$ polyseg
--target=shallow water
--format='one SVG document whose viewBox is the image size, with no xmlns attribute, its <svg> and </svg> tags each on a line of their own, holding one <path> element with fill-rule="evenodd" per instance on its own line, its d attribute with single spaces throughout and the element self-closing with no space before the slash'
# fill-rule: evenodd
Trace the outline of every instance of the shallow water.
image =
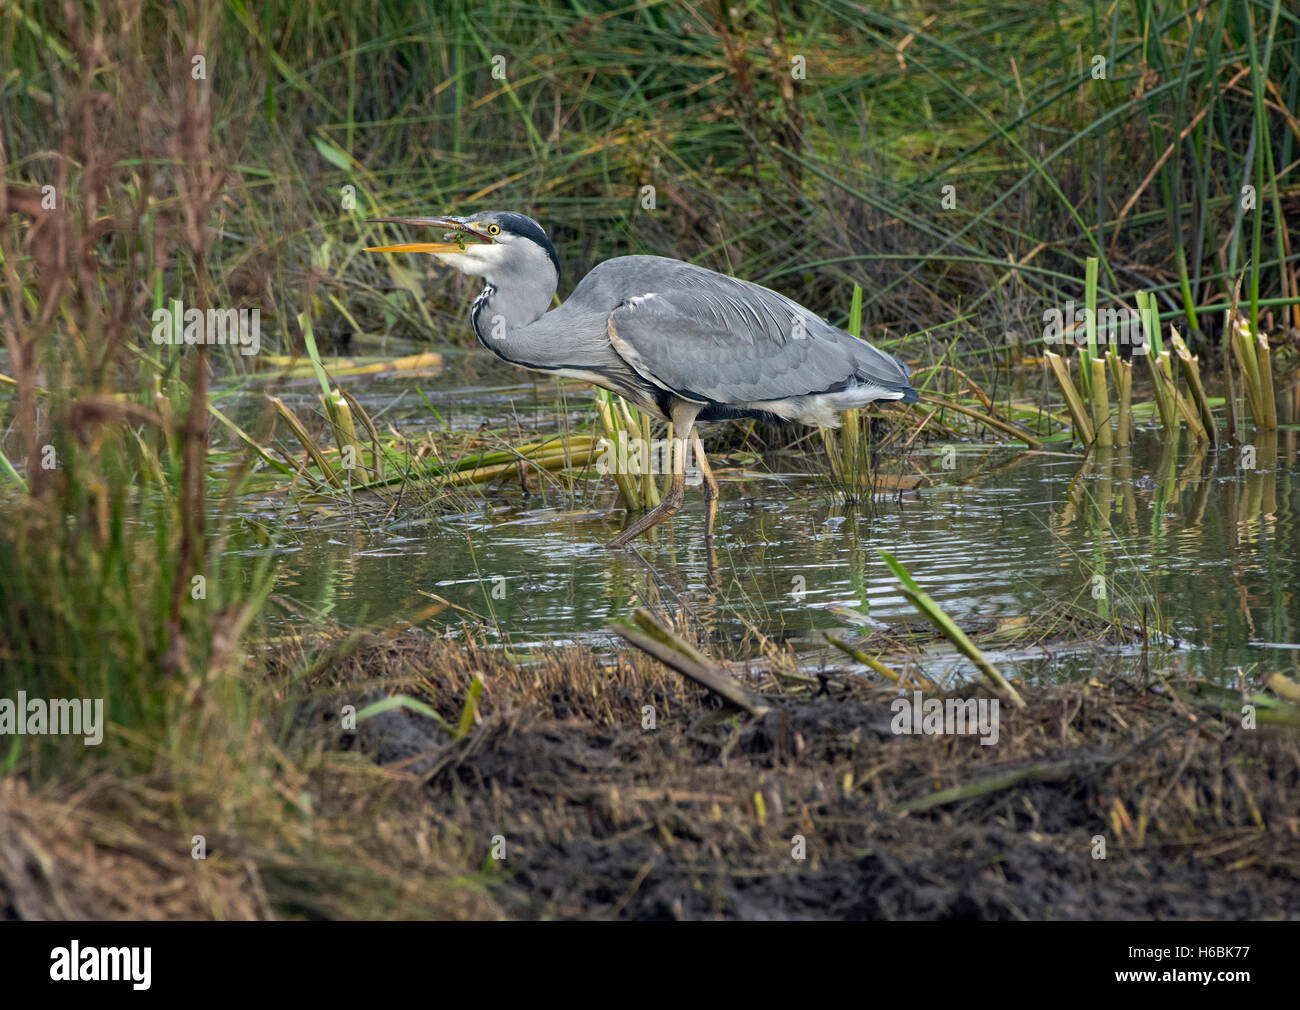
<svg viewBox="0 0 1300 1010">
<path fill-rule="evenodd" d="M 1300 614 L 1300 534 L 1297 530 L 1296 430 L 1285 430 L 1256 444 L 1253 469 L 1237 452 L 1198 453 L 1183 440 L 1175 448 L 1144 432 L 1131 451 L 1025 453 L 1013 447 L 957 446 L 946 470 L 943 446 L 931 445 L 911 458 L 935 483 L 865 508 L 838 505 L 825 481 L 811 474 L 765 474 L 716 460 L 723 489 L 710 553 L 706 546 L 706 511 L 697 490 L 688 488 L 686 508 L 628 552 L 609 552 L 601 546 L 624 525 L 608 480 L 572 498 L 560 487 L 525 498 L 515 482 L 464 510 L 431 517 L 418 509 L 400 509 L 386 523 L 328 514 L 318 522 L 284 508 L 265 511 L 259 519 L 274 529 L 281 563 L 278 593 L 349 625 L 388 624 L 433 604 L 423 589 L 484 617 L 490 636 L 519 652 L 548 643 L 583 642 L 616 649 L 608 624 L 645 601 L 684 605 L 710 634 L 714 652 L 736 659 L 757 654 L 761 638 L 791 643 L 809 665 L 845 665 L 846 657 L 825 646 L 823 628 L 855 640 L 875 628 L 920 620 L 877 552 L 885 548 L 955 618 L 1017 617 L 1068 604 L 1135 625 L 1164 626 L 1177 642 L 1162 650 L 1067 641 L 990 653 L 1023 677 L 1056 679 L 1125 664 L 1235 679 L 1235 667 L 1297 674 Z M 530 436 L 586 420 L 590 395 L 579 392 L 561 403 L 552 383 L 520 387 L 518 374 L 474 363 L 475 374 L 415 382 L 352 381 L 348 387 L 372 411 L 408 434 L 441 425 L 413 388 L 418 385 L 444 422 L 460 428 L 517 421 Z M 952 653 L 936 652 L 921 660 L 932 677 L 963 677 L 970 667 Z M 449 608 L 426 623 L 433 628 L 460 635 L 465 614 Z"/>
</svg>

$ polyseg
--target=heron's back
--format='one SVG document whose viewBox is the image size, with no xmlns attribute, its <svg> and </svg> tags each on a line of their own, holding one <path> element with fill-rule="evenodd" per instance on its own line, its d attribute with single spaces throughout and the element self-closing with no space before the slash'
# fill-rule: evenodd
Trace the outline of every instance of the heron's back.
<svg viewBox="0 0 1300 1010">
<path fill-rule="evenodd" d="M 594 268 L 578 285 L 567 302 L 594 314 L 607 313 L 610 344 L 637 374 L 657 388 L 704 405 L 700 417 L 769 414 L 816 423 L 835 423 L 838 411 L 886 398 L 914 402 L 917 396 L 908 382 L 908 369 L 900 360 L 837 328 L 794 301 L 770 289 L 677 260 L 652 256 L 629 256 L 609 260 Z"/>
</svg>

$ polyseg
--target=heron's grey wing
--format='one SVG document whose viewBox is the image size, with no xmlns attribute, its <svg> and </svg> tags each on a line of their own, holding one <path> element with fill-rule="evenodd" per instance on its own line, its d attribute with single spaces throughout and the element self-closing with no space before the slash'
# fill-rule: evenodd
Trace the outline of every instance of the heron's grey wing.
<svg viewBox="0 0 1300 1010">
<path fill-rule="evenodd" d="M 782 400 L 791 397 L 860 389 L 863 400 L 913 398 L 906 368 L 899 360 L 834 327 L 778 293 L 750 283 L 710 273 L 707 284 L 687 274 L 674 279 L 700 286 L 650 293 L 625 300 L 610 314 L 608 330 L 613 347 L 643 378 L 682 397 L 696 401 L 729 404 Z"/>
</svg>

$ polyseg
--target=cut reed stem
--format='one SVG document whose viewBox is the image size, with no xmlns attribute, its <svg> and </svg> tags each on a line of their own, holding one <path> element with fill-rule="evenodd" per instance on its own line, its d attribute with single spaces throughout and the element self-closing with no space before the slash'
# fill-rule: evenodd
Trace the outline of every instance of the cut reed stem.
<svg viewBox="0 0 1300 1010">
<path fill-rule="evenodd" d="M 1081 398 L 1070 375 L 1069 367 L 1065 359 L 1051 351 L 1044 351 L 1044 356 L 1065 398 L 1067 407 L 1073 421 L 1077 438 L 1083 445 L 1091 445 L 1095 437 L 1092 423 L 1086 412 Z"/>
<path fill-rule="evenodd" d="M 1114 441 L 1110 415 L 1109 399 L 1106 378 L 1106 361 L 1100 357 L 1092 357 L 1089 362 L 1091 377 L 1090 389 L 1092 405 L 1092 418 L 1096 443 L 1100 448 L 1110 448 Z"/>
<path fill-rule="evenodd" d="M 1171 328 L 1171 344 L 1183 367 L 1191 396 L 1197 410 L 1203 430 L 1211 444 L 1217 445 L 1217 430 L 1200 375 L 1198 358 L 1191 354 L 1177 330 Z"/>
<path fill-rule="evenodd" d="M 1122 360 L 1113 348 L 1106 353 L 1111 373 L 1114 378 L 1118 403 L 1118 410 L 1115 437 L 1115 446 L 1125 446 L 1131 444 L 1132 438 L 1131 388 L 1132 374 L 1131 362 Z"/>
</svg>

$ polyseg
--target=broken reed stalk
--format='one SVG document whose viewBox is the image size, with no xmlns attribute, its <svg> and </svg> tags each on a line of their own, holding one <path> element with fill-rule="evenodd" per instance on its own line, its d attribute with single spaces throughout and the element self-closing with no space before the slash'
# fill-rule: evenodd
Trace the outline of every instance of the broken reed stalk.
<svg viewBox="0 0 1300 1010">
<path fill-rule="evenodd" d="M 930 597 L 923 592 L 903 586 L 901 591 L 913 606 L 936 626 L 963 655 L 970 659 L 992 684 L 995 691 L 1011 702 L 1016 708 L 1025 708 L 1025 702 L 1015 689 L 991 663 L 983 653 Z"/>
<path fill-rule="evenodd" d="M 935 600 L 922 590 L 904 566 L 884 550 L 878 550 L 880 555 L 899 580 L 901 591 L 917 610 L 925 617 L 964 655 L 971 660 L 992 684 L 995 690 L 1017 708 L 1025 708 L 1026 704 L 1015 688 L 1011 685 Z"/>
<path fill-rule="evenodd" d="M 625 399 L 605 391 L 606 403 L 617 403 L 618 412 L 612 416 L 627 438 L 637 437 L 643 449 L 634 455 L 629 444 L 628 458 L 639 460 L 641 473 L 625 475 L 627 485 L 634 495 L 634 501 L 628 501 L 629 507 L 648 509 L 660 504 L 661 496 L 654 480 L 654 461 L 650 417 L 631 407 Z M 670 431 L 666 444 L 669 455 L 662 460 L 666 479 L 663 493 L 667 494 L 673 470 L 672 461 L 673 445 Z"/>
<path fill-rule="evenodd" d="M 1231 302 L 1225 322 L 1225 338 L 1230 345 L 1240 370 L 1244 392 L 1256 427 L 1266 429 L 1276 428 L 1277 420 L 1271 361 L 1271 354 L 1266 335 L 1252 331 L 1249 321 L 1238 312 L 1239 301 L 1242 278 L 1238 277 L 1234 288 Z M 1225 368 L 1228 357 L 1225 352 Z"/>
<path fill-rule="evenodd" d="M 295 471 L 283 461 L 272 456 L 267 448 L 261 445 L 211 403 L 208 403 L 208 412 L 236 436 L 269 466 L 288 476 L 292 476 Z"/>
<path fill-rule="evenodd" d="M 324 479 L 335 488 L 342 489 L 343 485 L 338 475 L 329 463 L 319 446 L 291 409 L 279 397 L 269 396 L 269 400 L 277 412 L 286 422 L 295 436 L 321 472 Z"/>
<path fill-rule="evenodd" d="M 320 356 L 314 336 L 310 318 L 307 313 L 300 313 L 297 318 L 300 326 L 311 367 L 317 378 L 322 390 L 320 399 L 329 423 L 345 469 L 361 468 L 364 473 L 367 469 L 363 462 L 363 450 L 357 436 L 350 402 L 341 389 L 332 386 Z M 331 469 L 332 481 L 337 483 L 338 479 Z"/>
<path fill-rule="evenodd" d="M 453 486 L 486 483 L 518 470 L 520 463 L 526 463 L 535 468 L 551 472 L 560 471 L 572 466 L 587 466 L 598 460 L 602 452 L 596 447 L 575 451 L 563 446 L 550 452 L 536 455 L 527 455 L 522 459 L 445 474 L 445 482 Z"/>
<path fill-rule="evenodd" d="M 1120 756 L 1108 756 L 1103 758 L 1042 762 L 1023 768 L 1000 772 L 979 780 L 944 789 L 898 804 L 894 809 L 896 813 L 920 812 L 961 800 L 970 799 L 1002 791 L 1026 781 L 1060 781 L 1118 763 Z"/>
<path fill-rule="evenodd" d="M 1250 346 L 1250 342 L 1242 339 L 1241 333 L 1243 322 L 1239 317 L 1231 322 L 1232 333 L 1229 338 L 1233 357 L 1236 362 L 1241 381 L 1243 393 L 1252 417 L 1257 423 L 1262 411 L 1256 386 L 1256 377 L 1254 369 L 1254 356 L 1252 352 L 1248 361 L 1246 348 Z"/>
<path fill-rule="evenodd" d="M 729 704 L 756 718 L 770 711 L 770 707 L 754 697 L 747 689 L 692 645 L 681 638 L 644 608 L 638 608 L 632 613 L 638 629 L 622 624 L 611 625 L 611 630 L 635 646 L 671 668 L 716 694 Z"/>
<path fill-rule="evenodd" d="M 566 436 L 556 436 L 508 449 L 476 453 L 448 466 L 439 460 L 436 464 L 394 475 L 377 476 L 371 481 L 354 483 L 353 489 L 374 489 L 406 482 L 412 478 L 440 480 L 451 487 L 485 483 L 519 472 L 521 465 L 549 472 L 561 471 L 573 467 L 585 468 L 597 463 L 605 452 L 595 436 L 586 433 Z M 290 414 L 286 417 L 318 467 L 325 467 L 327 473 L 335 473 L 323 453 L 301 426 L 293 427 L 298 420 Z M 271 460 L 278 469 L 292 475 L 294 471 L 278 461 Z"/>
<path fill-rule="evenodd" d="M 365 473 L 368 469 L 363 462 L 363 450 L 357 435 L 350 405 L 339 389 L 335 387 L 328 398 L 322 395 L 321 400 L 331 424 L 341 460 L 346 470 L 357 468 Z M 350 466 L 346 465 L 349 461 L 349 449 L 352 457 Z"/>
<path fill-rule="evenodd" d="M 1188 387 L 1200 418 L 1202 429 L 1212 445 L 1217 445 L 1217 430 L 1204 388 L 1199 369 L 1199 359 L 1191 354 L 1176 328 L 1171 328 L 1171 344 L 1182 365 L 1183 371 L 1187 378 Z"/>
<path fill-rule="evenodd" d="M 654 479 L 653 466 L 648 465 L 643 468 L 641 476 L 641 492 L 644 505 L 649 508 L 657 507 L 662 501 Z M 643 444 L 648 447 L 652 444 L 651 421 L 649 415 L 642 413 L 640 419 L 640 427 Z M 671 473 L 671 465 L 667 468 Z"/>
<path fill-rule="evenodd" d="M 511 462 L 543 454 L 554 453 L 562 453 L 566 448 L 571 451 L 585 448 L 595 450 L 599 449 L 599 441 L 592 434 L 580 433 L 566 436 L 556 435 L 537 441 L 507 448 L 475 453 L 461 458 L 450 470 L 465 470 L 494 464 Z"/>
<path fill-rule="evenodd" d="M 1300 703 L 1300 685 L 1279 673 L 1273 673 L 1267 677 L 1265 682 L 1268 687 L 1281 696 L 1293 702 Z"/>
<path fill-rule="evenodd" d="M 621 397 L 615 396 L 614 401 L 618 407 L 624 430 L 631 435 L 635 435 L 639 437 L 640 430 L 640 426 L 629 404 Z"/>
<path fill-rule="evenodd" d="M 1107 353 L 1110 369 L 1114 379 L 1118 404 L 1118 410 L 1115 437 L 1115 446 L 1127 446 L 1131 444 L 1132 438 L 1131 387 L 1132 379 L 1132 369 L 1131 362 L 1122 360 L 1112 347 Z"/>
<path fill-rule="evenodd" d="M 824 632 L 824 636 L 829 643 L 892 682 L 905 687 L 905 681 L 903 676 L 860 649 L 847 643 L 828 632 Z M 924 690 L 939 691 L 938 686 L 922 673 L 917 672 L 907 675 L 910 679 Z"/>
<path fill-rule="evenodd" d="M 1224 376 L 1226 389 L 1226 413 L 1227 431 L 1230 445 L 1238 447 L 1241 443 L 1240 435 L 1241 425 L 1238 414 L 1238 401 L 1232 367 L 1225 356 Z"/>
<path fill-rule="evenodd" d="M 1199 411 L 1180 390 L 1172 372 L 1172 358 L 1169 350 L 1162 350 L 1160 354 L 1159 369 L 1171 394 L 1174 405 L 1178 413 L 1186 423 L 1198 442 L 1203 443 L 1207 442 L 1209 437 L 1201 421 Z M 1175 417 L 1175 431 L 1178 421 Z"/>
<path fill-rule="evenodd" d="M 1239 315 L 1234 317 L 1231 327 L 1231 341 L 1234 353 L 1242 378 L 1242 383 L 1251 414 L 1257 427 L 1262 426 L 1261 422 L 1264 414 L 1259 378 L 1258 364 L 1254 340 L 1250 338 L 1249 323 Z"/>
<path fill-rule="evenodd" d="M 1160 356 L 1163 349 L 1158 312 L 1154 299 L 1145 291 L 1137 291 L 1135 295 L 1146 343 L 1146 359 L 1151 378 L 1157 412 L 1166 435 L 1174 434 L 1178 429 L 1177 410 L 1167 377 L 1160 370 Z"/>
<path fill-rule="evenodd" d="M 1106 361 L 1100 357 L 1092 357 L 1088 363 L 1091 374 L 1090 390 L 1092 405 L 1092 418 L 1096 443 L 1100 448 L 1110 448 L 1113 444 L 1113 435 L 1110 417 L 1110 409 L 1106 378 Z"/>
<path fill-rule="evenodd" d="M 1176 408 L 1167 385 L 1167 381 L 1161 371 L 1157 356 L 1149 352 L 1146 357 L 1150 373 L 1157 411 L 1163 428 L 1166 434 L 1170 434 L 1177 430 Z"/>
<path fill-rule="evenodd" d="M 1023 429 L 1001 419 L 933 394 L 920 393 L 919 402 L 943 407 L 977 420 L 996 430 L 1022 441 L 1031 448 L 1041 448 L 1042 442 Z"/>
<path fill-rule="evenodd" d="M 562 469 L 565 465 L 587 466 L 599 459 L 602 453 L 601 444 L 590 435 L 571 435 L 566 437 L 557 436 L 508 449 L 481 453 L 461 459 L 453 468 L 443 470 L 442 474 L 453 484 L 476 483 L 494 479 L 525 463 L 534 463 L 546 470 Z"/>
<path fill-rule="evenodd" d="M 1044 358 L 1050 367 L 1055 379 L 1065 398 L 1066 404 L 1074 424 L 1076 436 L 1083 445 L 1091 445 L 1095 438 L 1092 422 L 1085 411 L 1082 400 L 1070 375 L 1069 366 L 1063 357 L 1050 351 L 1044 351 Z"/>
<path fill-rule="evenodd" d="M 621 417 L 612 408 L 614 396 L 607 391 L 596 389 L 595 409 L 606 435 L 613 445 L 616 461 L 627 458 L 625 447 L 628 436 L 620 423 Z M 625 507 L 630 510 L 638 509 L 643 506 L 639 490 L 628 474 L 620 472 L 622 468 L 616 463 L 611 474 L 614 479 Z"/>
<path fill-rule="evenodd" d="M 406 373 L 439 371 L 443 363 L 443 356 L 435 352 L 423 352 L 418 354 L 397 358 L 383 358 L 366 363 L 364 358 L 335 358 L 331 360 L 330 374 L 335 378 L 346 376 L 356 376 L 398 371 Z M 316 363 L 310 360 L 303 362 L 297 355 L 260 355 L 259 362 L 267 371 L 254 373 L 254 378 L 276 380 L 306 378 L 315 375 Z"/>
<path fill-rule="evenodd" d="M 371 442 L 372 452 L 372 472 L 377 479 L 382 479 L 384 475 L 384 458 L 377 428 L 364 408 L 354 396 L 339 387 L 338 391 L 346 401 L 354 415 L 361 420 L 363 426 L 366 430 Z"/>
<path fill-rule="evenodd" d="M 1121 445 L 1128 445 L 1132 443 L 1133 439 L 1132 402 L 1132 388 L 1133 370 L 1131 361 L 1123 361 L 1121 372 L 1122 384 L 1119 423 L 1119 430 L 1122 435 Z"/>
<path fill-rule="evenodd" d="M 854 409 L 840 412 L 841 426 L 838 432 L 841 460 L 850 462 L 857 458 L 860 435 L 858 410 Z"/>
<path fill-rule="evenodd" d="M 1256 355 L 1262 414 L 1256 426 L 1268 429 L 1277 428 L 1277 415 L 1271 363 L 1271 352 L 1267 336 L 1261 331 L 1256 336 L 1258 346 Z"/>
</svg>

